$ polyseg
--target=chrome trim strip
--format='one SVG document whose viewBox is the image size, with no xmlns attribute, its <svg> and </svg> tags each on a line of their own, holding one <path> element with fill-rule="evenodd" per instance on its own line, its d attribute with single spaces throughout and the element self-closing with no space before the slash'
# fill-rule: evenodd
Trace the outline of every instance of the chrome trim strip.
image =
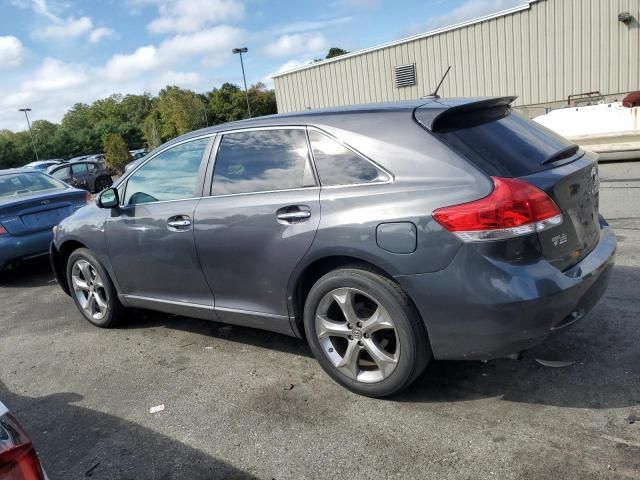
<svg viewBox="0 0 640 480">
<path fill-rule="evenodd" d="M 197 308 L 209 310 L 214 310 L 214 307 L 209 305 L 199 304 L 188 302 L 177 301 L 150 297 L 135 295 L 123 294 L 124 298 L 128 300 L 140 300 L 150 302 L 180 306 Z"/>
<path fill-rule="evenodd" d="M 282 319 L 289 319 L 289 317 L 287 316 L 268 313 L 262 312 L 258 312 L 246 310 L 229 308 L 225 307 L 215 307 L 216 312 L 217 311 L 231 313 L 236 313 L 246 315 L 253 315 L 257 316 L 273 318 Z"/>
<path fill-rule="evenodd" d="M 298 191 L 303 191 L 320 190 L 320 186 L 314 186 L 312 187 L 301 187 L 292 189 L 274 190 L 254 192 L 248 192 L 227 194 L 213 195 L 209 195 L 205 197 L 202 197 L 202 199 L 217 198 L 231 197 L 236 196 L 250 195 L 254 195 L 272 193 L 278 193 Z"/>
<path fill-rule="evenodd" d="M 281 319 L 289 319 L 289 316 L 247 310 L 224 307 L 216 307 L 207 305 L 163 299 L 143 296 L 126 294 L 122 296 L 126 299 L 137 300 L 180 306 L 204 309 L 205 310 L 211 310 L 224 312 L 258 316 Z"/>
</svg>

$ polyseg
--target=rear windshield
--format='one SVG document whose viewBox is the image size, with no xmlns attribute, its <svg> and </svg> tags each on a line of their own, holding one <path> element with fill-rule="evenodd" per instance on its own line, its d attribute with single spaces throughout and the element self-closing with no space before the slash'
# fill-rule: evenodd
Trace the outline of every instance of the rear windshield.
<svg viewBox="0 0 640 480">
<path fill-rule="evenodd" d="M 471 113 L 454 115 L 440 122 L 438 130 L 433 133 L 477 165 L 490 175 L 520 177 L 557 166 L 557 161 L 569 159 L 578 153 L 578 147 L 559 135 L 511 110 L 503 109 L 486 109 Z"/>
<path fill-rule="evenodd" d="M 65 184 L 53 178 L 41 173 L 34 172 L 32 173 L 20 173 L 0 175 L 0 198 L 6 198 L 14 196 L 28 195 L 33 193 L 45 191 L 66 188 Z"/>
</svg>

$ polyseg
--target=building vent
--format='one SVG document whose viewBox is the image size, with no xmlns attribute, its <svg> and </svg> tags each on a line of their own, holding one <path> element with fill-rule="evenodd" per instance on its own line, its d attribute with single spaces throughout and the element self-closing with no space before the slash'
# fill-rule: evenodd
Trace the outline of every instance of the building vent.
<svg viewBox="0 0 640 480">
<path fill-rule="evenodd" d="M 394 67 L 395 77 L 395 84 L 396 88 L 411 86 L 416 84 L 415 64 L 408 64 Z"/>
</svg>

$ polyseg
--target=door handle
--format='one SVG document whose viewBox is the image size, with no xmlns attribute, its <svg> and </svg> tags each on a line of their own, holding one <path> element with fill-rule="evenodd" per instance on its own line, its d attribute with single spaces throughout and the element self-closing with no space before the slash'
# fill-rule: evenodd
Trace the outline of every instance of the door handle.
<svg viewBox="0 0 640 480">
<path fill-rule="evenodd" d="M 279 223 L 285 224 L 289 224 L 298 223 L 305 221 L 311 217 L 311 211 L 309 207 L 305 205 L 298 205 L 294 206 L 283 207 L 276 212 L 276 217 Z"/>
<path fill-rule="evenodd" d="M 187 231 L 191 225 L 191 219 L 186 215 L 179 215 L 171 217 L 167 220 L 167 227 L 170 231 L 174 231 L 178 232 L 183 231 Z"/>
</svg>

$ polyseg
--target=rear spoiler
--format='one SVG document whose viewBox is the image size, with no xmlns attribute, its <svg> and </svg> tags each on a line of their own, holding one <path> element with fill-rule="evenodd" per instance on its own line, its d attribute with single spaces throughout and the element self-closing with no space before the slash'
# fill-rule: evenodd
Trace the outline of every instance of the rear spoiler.
<svg viewBox="0 0 640 480">
<path fill-rule="evenodd" d="M 463 114 L 475 112 L 482 110 L 494 110 L 502 108 L 506 111 L 510 108 L 511 103 L 516 100 L 517 96 L 508 96 L 504 97 L 497 97 L 465 102 L 460 104 L 451 106 L 440 102 L 430 103 L 417 107 L 414 111 L 414 117 L 416 121 L 429 130 L 436 133 L 445 123 L 453 117 Z"/>
</svg>

